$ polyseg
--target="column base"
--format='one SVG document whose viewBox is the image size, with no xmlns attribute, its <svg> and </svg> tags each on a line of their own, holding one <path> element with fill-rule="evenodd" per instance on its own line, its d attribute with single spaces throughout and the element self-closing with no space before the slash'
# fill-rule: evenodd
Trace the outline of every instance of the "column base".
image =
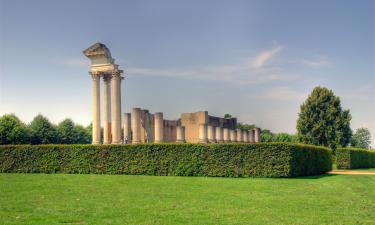
<svg viewBox="0 0 375 225">
<path fill-rule="evenodd" d="M 208 143 L 208 139 L 201 139 L 200 138 L 199 143 L 206 144 Z"/>
<path fill-rule="evenodd" d="M 186 141 L 184 140 L 178 140 L 175 142 L 180 143 L 186 143 Z"/>
<path fill-rule="evenodd" d="M 98 142 L 92 142 L 93 145 L 100 145 L 102 143 Z"/>
<path fill-rule="evenodd" d="M 113 142 L 110 144 L 122 144 L 121 140 L 120 142 Z"/>
</svg>

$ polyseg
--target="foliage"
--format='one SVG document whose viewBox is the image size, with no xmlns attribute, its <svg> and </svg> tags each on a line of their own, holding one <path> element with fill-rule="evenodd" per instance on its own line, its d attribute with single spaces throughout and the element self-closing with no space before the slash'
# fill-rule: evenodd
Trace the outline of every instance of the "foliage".
<svg viewBox="0 0 375 225">
<path fill-rule="evenodd" d="M 352 137 L 350 143 L 351 147 L 367 149 L 369 149 L 371 144 L 371 134 L 368 128 L 358 128 Z"/>
<path fill-rule="evenodd" d="M 249 177 L 293 177 L 297 176 L 321 174 L 331 169 L 331 153 L 327 148 L 307 145 L 280 143 L 261 143 L 259 144 L 214 144 L 210 145 L 194 144 L 150 144 L 128 145 L 28 145 L 17 146 L 7 145 L 0 146 L 0 172 L 71 173 L 94 173 L 117 174 L 127 174 L 187 176 Z"/>
<path fill-rule="evenodd" d="M 87 144 L 91 143 L 91 129 L 89 130 L 86 128 L 80 125 L 75 125 L 74 130 L 75 137 L 74 139 L 74 143 L 77 144 Z"/>
<path fill-rule="evenodd" d="M 33 120 L 30 124 L 29 127 L 31 139 L 31 144 L 45 144 L 58 143 L 59 140 L 57 130 L 55 126 L 45 117 L 39 114 Z"/>
<path fill-rule="evenodd" d="M 262 130 L 261 134 L 261 138 L 262 142 L 282 142 L 297 143 L 299 142 L 298 137 L 295 135 L 284 133 L 279 133 L 275 134 L 271 132 L 268 130 Z"/>
<path fill-rule="evenodd" d="M 30 137 L 25 124 L 19 120 L 19 118 L 12 114 L 6 114 L 0 118 L 0 144 L 24 144 L 29 142 Z"/>
<path fill-rule="evenodd" d="M 375 167 L 375 151 L 371 150 L 367 150 L 355 148 L 338 148 L 336 151 L 336 158 L 337 168 L 340 169 L 347 169 L 364 168 L 368 168 Z"/>
<path fill-rule="evenodd" d="M 237 128 L 242 129 L 248 130 L 256 128 L 257 127 L 253 124 L 247 124 L 241 123 L 237 123 Z"/>
<path fill-rule="evenodd" d="M 334 149 L 337 147 L 343 147 L 347 146 L 353 133 L 350 128 L 350 124 L 351 116 L 348 110 L 342 110 L 339 97 L 335 96 L 331 90 L 323 87 L 316 87 L 309 96 L 305 102 L 301 105 L 301 109 L 297 123 L 297 127 L 299 140 L 303 143 L 326 146 Z"/>
<path fill-rule="evenodd" d="M 57 128 L 59 143 L 64 144 L 71 144 L 76 143 L 75 139 L 76 139 L 75 127 L 74 122 L 70 119 L 66 119 L 64 120 L 58 124 Z"/>
<path fill-rule="evenodd" d="M 229 119 L 233 117 L 231 116 L 233 115 L 226 113 L 224 116 L 225 119 Z"/>
</svg>

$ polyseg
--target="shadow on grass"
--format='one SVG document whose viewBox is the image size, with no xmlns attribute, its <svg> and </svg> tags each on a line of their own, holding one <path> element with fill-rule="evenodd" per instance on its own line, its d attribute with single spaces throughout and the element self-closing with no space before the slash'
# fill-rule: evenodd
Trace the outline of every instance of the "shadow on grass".
<svg viewBox="0 0 375 225">
<path fill-rule="evenodd" d="M 297 177 L 294 179 L 319 179 L 331 177 L 336 176 L 338 176 L 338 174 L 322 174 L 322 175 L 306 176 Z"/>
</svg>

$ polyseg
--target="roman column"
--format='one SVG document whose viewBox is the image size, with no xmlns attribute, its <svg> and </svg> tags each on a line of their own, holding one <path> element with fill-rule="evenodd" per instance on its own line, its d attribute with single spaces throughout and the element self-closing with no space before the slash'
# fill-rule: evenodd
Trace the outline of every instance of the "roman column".
<svg viewBox="0 0 375 225">
<path fill-rule="evenodd" d="M 250 143 L 254 143 L 254 129 L 250 129 L 252 130 L 249 130 L 249 141 Z"/>
<path fill-rule="evenodd" d="M 100 123 L 100 75 L 97 73 L 91 73 L 92 79 L 92 111 L 93 115 L 92 128 L 92 144 L 100 144 L 101 135 L 100 134 L 100 128 L 101 130 Z"/>
<path fill-rule="evenodd" d="M 254 131 L 254 141 L 257 143 L 261 142 L 260 131 L 261 133 L 260 128 L 255 128 Z"/>
<path fill-rule="evenodd" d="M 154 115 L 154 127 L 155 143 L 160 143 L 164 141 L 164 126 L 163 113 L 161 112 L 156 112 Z"/>
<path fill-rule="evenodd" d="M 236 130 L 232 130 L 231 128 L 230 133 L 230 141 L 234 143 L 237 142 L 237 131 Z"/>
<path fill-rule="evenodd" d="M 129 113 L 124 113 L 124 144 L 131 143 L 131 114 Z"/>
<path fill-rule="evenodd" d="M 215 133 L 216 140 L 218 143 L 222 143 L 223 141 L 223 128 L 221 127 L 216 127 Z"/>
<path fill-rule="evenodd" d="M 241 143 L 242 141 L 243 143 L 243 138 L 242 129 L 237 129 L 237 142 Z"/>
<path fill-rule="evenodd" d="M 208 141 L 211 143 L 215 143 L 216 141 L 215 133 L 216 135 L 216 130 L 214 126 L 208 125 L 207 127 L 207 131 Z"/>
<path fill-rule="evenodd" d="M 176 137 L 176 141 L 179 143 L 185 143 L 185 127 L 183 126 L 177 126 L 176 129 L 177 130 Z"/>
<path fill-rule="evenodd" d="M 249 131 L 248 130 L 244 130 L 243 133 L 243 141 L 246 143 L 250 142 L 249 141 Z"/>
<path fill-rule="evenodd" d="M 103 144 L 111 144 L 111 140 L 110 113 L 110 103 L 109 105 L 110 99 L 110 83 L 111 77 L 107 75 L 105 75 L 103 76 L 104 88 L 104 115 L 103 119 L 104 119 L 103 138 Z"/>
<path fill-rule="evenodd" d="M 131 119 L 132 119 L 131 125 L 132 129 L 132 143 L 136 144 L 141 142 L 141 109 L 139 108 L 133 108 L 132 113 Z"/>
<path fill-rule="evenodd" d="M 223 128 L 223 141 L 226 143 L 230 143 L 230 132 L 229 128 Z"/>
<path fill-rule="evenodd" d="M 199 127 L 199 142 L 202 143 L 208 143 L 207 134 L 207 125 L 205 124 L 200 124 Z"/>
<path fill-rule="evenodd" d="M 112 121 L 111 125 L 112 129 L 112 144 L 121 144 L 121 79 L 122 79 L 120 71 L 119 71 L 114 70 L 112 74 L 111 92 L 112 96 L 111 101 L 112 99 L 111 105 Z"/>
</svg>

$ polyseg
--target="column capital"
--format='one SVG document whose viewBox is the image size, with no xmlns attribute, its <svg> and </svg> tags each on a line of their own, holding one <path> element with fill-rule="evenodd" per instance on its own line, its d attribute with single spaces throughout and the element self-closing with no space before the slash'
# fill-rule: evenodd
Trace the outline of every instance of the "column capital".
<svg viewBox="0 0 375 225">
<path fill-rule="evenodd" d="M 100 80 L 100 73 L 98 72 L 89 72 L 89 73 L 94 81 L 99 80 Z"/>
</svg>

